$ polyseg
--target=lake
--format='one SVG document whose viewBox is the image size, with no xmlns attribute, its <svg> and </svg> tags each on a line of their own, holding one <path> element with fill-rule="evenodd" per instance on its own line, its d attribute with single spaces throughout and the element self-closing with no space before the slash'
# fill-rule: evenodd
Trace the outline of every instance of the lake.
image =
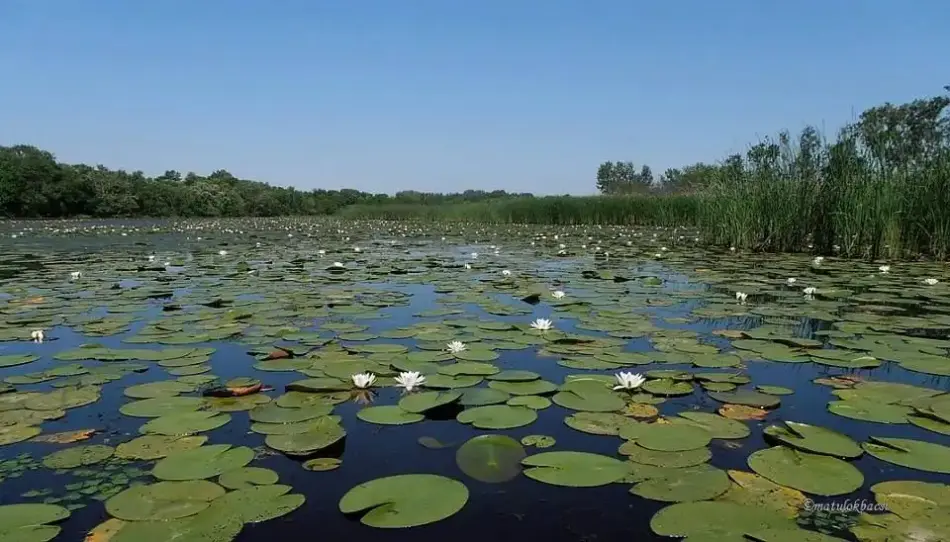
<svg viewBox="0 0 950 542">
<path fill-rule="evenodd" d="M 695 231 L 622 227 L 552 227 L 259 218 L 222 220 L 23 221 L 0 223 L 0 539 L 22 541 L 249 541 L 272 537 L 393 540 L 660 540 L 689 535 L 689 540 L 950 540 L 950 352 L 950 275 L 944 263 L 860 262 L 828 257 L 756 254 L 704 248 Z"/>
</svg>

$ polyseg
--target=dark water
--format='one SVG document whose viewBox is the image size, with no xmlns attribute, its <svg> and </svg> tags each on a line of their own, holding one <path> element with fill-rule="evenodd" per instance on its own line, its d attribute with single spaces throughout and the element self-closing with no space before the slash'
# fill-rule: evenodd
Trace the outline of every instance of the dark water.
<svg viewBox="0 0 950 542">
<path fill-rule="evenodd" d="M 245 528 L 238 541 L 363 539 L 419 542 L 509 540 L 581 541 L 664 540 L 650 533 L 649 520 L 665 504 L 630 495 L 628 484 L 572 489 L 546 485 L 521 476 L 503 484 L 487 484 L 466 477 L 454 463 L 457 445 L 476 435 L 487 433 L 449 419 L 394 427 L 369 424 L 356 419 L 357 404 L 347 402 L 336 407 L 334 413 L 342 416 L 347 433 L 344 446 L 332 451 L 343 460 L 343 467 L 330 472 L 308 472 L 296 461 L 277 454 L 256 460 L 253 465 L 276 470 L 281 482 L 306 495 L 306 504 L 288 516 Z M 811 383 L 815 377 L 851 374 L 945 390 L 950 389 L 950 379 L 909 372 L 890 362 L 872 371 L 848 371 L 810 363 L 747 362 L 747 372 L 756 385 L 778 385 L 795 389 L 766 420 L 747 422 L 753 430 L 737 450 L 713 440 L 711 464 L 721 468 L 747 470 L 745 457 L 766 445 L 760 429 L 779 420 L 792 420 L 833 428 L 861 442 L 871 436 L 905 437 L 950 445 L 950 438 L 909 425 L 890 425 L 851 420 L 826 412 L 832 389 Z M 408 473 L 440 474 L 464 481 L 471 493 L 469 503 L 457 514 L 436 524 L 404 530 L 383 530 L 366 527 L 339 512 L 336 505 L 343 494 L 357 484 L 380 477 Z M 129 438 L 145 420 L 121 415 L 117 408 L 129 400 L 121 394 L 130 385 L 166 378 L 159 367 L 129 376 L 104 386 L 101 402 L 69 411 L 64 419 L 43 423 L 44 433 L 86 428 L 104 429 L 103 433 L 84 443 L 117 444 Z M 614 456 L 622 441 L 619 437 L 591 435 L 568 428 L 562 419 L 573 412 L 555 405 L 539 412 L 539 420 L 528 427 L 496 432 L 518 438 L 530 434 L 549 434 L 557 439 L 555 450 L 589 451 Z M 45 358 L 29 365 L 3 370 L 3 376 L 43 370 L 58 365 L 50 356 L 89 341 L 122 348 L 122 338 L 133 335 L 148 320 L 147 316 L 122 335 L 90 339 L 61 326 L 47 332 L 59 339 L 45 344 L 3 343 L 2 353 L 36 352 Z M 214 342 L 195 346 L 213 346 L 212 373 L 222 378 L 254 375 L 279 391 L 288 382 L 302 378 L 298 373 L 262 373 L 250 367 L 256 360 L 246 353 L 248 346 L 233 342 Z M 689 324 L 668 324 L 663 319 L 684 315 L 698 303 L 693 301 L 667 307 L 646 309 L 658 327 L 700 331 L 706 342 L 728 347 L 728 341 L 709 334 L 714 329 L 750 327 L 757 319 L 702 320 Z M 930 474 L 885 463 L 866 454 L 855 462 L 867 479 L 857 494 L 830 499 L 871 498 L 868 488 L 878 481 L 899 479 L 950 482 L 950 476 Z M 388 318 L 367 321 L 371 332 L 440 318 L 419 318 L 412 315 L 438 306 L 429 286 L 407 286 L 399 288 L 414 295 L 409 306 L 383 309 Z M 497 367 L 534 370 L 555 383 L 579 371 L 558 366 L 555 359 L 536 357 L 534 348 L 517 351 L 502 351 Z M 1 483 L 0 504 L 23 502 L 20 493 L 39 488 L 56 488 L 73 481 L 71 474 L 56 475 L 42 469 Z M 235 412 L 231 423 L 206 434 L 211 442 L 263 447 L 263 436 L 249 432 L 246 412 Z M 108 518 L 101 503 L 95 502 L 73 513 L 57 541 L 81 540 L 89 529 Z M 691 409 L 713 412 L 719 405 L 701 393 L 659 404 L 663 415 Z M 21 443 L 0 448 L 0 460 L 28 452 L 39 458 L 60 447 L 51 444 Z M 667 269 L 660 268 L 672 289 L 702 287 Z M 466 307 L 466 317 L 479 316 L 499 320 L 526 321 L 527 317 L 489 316 L 473 305 Z M 425 435 L 456 446 L 435 450 L 424 448 L 416 440 Z M 383 388 L 375 403 L 395 404 L 399 391 Z M 689 365 L 655 364 L 635 369 L 688 369 Z M 549 316 L 551 308 L 540 304 L 532 318 Z M 647 340 L 633 340 L 631 350 L 649 349 Z M 560 318 L 559 328 L 570 331 L 569 319 Z M 377 342 L 406 342 L 401 340 L 383 339 Z M 23 389 L 45 389 L 45 384 Z M 29 262 L 24 262 L 24 272 L 29 272 Z M 806 322 L 801 329 L 815 329 Z M 545 271 L 556 273 L 556 266 Z"/>
</svg>

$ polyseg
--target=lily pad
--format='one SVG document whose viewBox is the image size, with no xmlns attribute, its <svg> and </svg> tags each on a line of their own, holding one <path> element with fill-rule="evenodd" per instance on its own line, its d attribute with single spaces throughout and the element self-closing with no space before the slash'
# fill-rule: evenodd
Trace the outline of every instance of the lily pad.
<svg viewBox="0 0 950 542">
<path fill-rule="evenodd" d="M 683 424 L 666 424 L 654 423 L 652 424 L 643 424 L 638 427 L 635 440 L 637 444 L 650 450 L 672 452 L 690 450 L 705 447 L 711 440 L 712 436 L 709 431 L 699 426 Z"/>
<path fill-rule="evenodd" d="M 414 413 L 421 413 L 447 405 L 457 401 L 462 397 L 462 392 L 456 391 L 428 391 L 426 392 L 414 393 L 407 395 L 401 399 L 398 404 L 399 408 L 407 412 Z"/>
<path fill-rule="evenodd" d="M 729 489 L 731 482 L 726 472 L 718 469 L 711 469 L 698 472 L 683 472 L 690 469 L 671 469 L 668 475 L 650 479 L 640 482 L 630 489 L 631 493 L 649 499 L 667 502 L 681 502 L 700 501 L 712 499 L 724 493 Z"/>
<path fill-rule="evenodd" d="M 898 438 L 876 437 L 872 436 L 868 442 L 863 444 L 863 448 L 871 455 L 883 461 L 906 467 L 923 471 L 950 474 L 950 447 L 934 443 L 910 439 Z"/>
<path fill-rule="evenodd" d="M 456 463 L 463 472 L 470 477 L 485 483 L 501 483 L 515 478 L 521 471 L 521 460 L 527 456 L 522 444 L 512 438 L 502 435 L 479 435 L 465 442 L 456 452 Z"/>
<path fill-rule="evenodd" d="M 43 460 L 43 465 L 52 469 L 67 469 L 93 465 L 102 462 L 114 455 L 115 449 L 110 446 L 104 445 L 79 445 L 54 452 L 46 456 Z"/>
<path fill-rule="evenodd" d="M 177 452 L 160 460 L 152 470 L 152 475 L 160 480 L 169 481 L 177 481 L 200 480 L 212 478 L 230 470 L 246 466 L 254 457 L 254 451 L 247 447 L 233 447 L 227 444 L 204 445 L 194 449 Z"/>
<path fill-rule="evenodd" d="M 864 478 L 861 472 L 851 464 L 830 456 L 807 453 L 783 446 L 777 446 L 757 451 L 750 455 L 747 460 L 749 467 L 758 474 L 778 484 L 797 489 L 807 493 L 824 496 L 831 496 L 847 494 L 857 489 L 863 484 Z"/>
<path fill-rule="evenodd" d="M 410 413 L 395 405 L 382 405 L 363 408 L 357 412 L 357 417 L 366 422 L 384 425 L 402 425 L 419 422 L 425 419 L 424 415 L 420 413 Z"/>
<path fill-rule="evenodd" d="M 469 491 L 461 482 L 440 476 L 428 474 L 406 474 L 375 479 L 356 486 L 348 491 L 339 501 L 339 510 L 345 514 L 363 514 L 359 521 L 365 525 L 380 528 L 406 528 L 424 525 L 442 520 L 453 515 L 462 509 L 468 500 Z"/>
<path fill-rule="evenodd" d="M 856 458 L 863 454 L 861 447 L 848 436 L 823 427 L 796 422 L 786 421 L 784 426 L 771 426 L 764 429 L 765 434 L 787 445 L 804 451 L 845 458 Z"/>
<path fill-rule="evenodd" d="M 115 451 L 116 457 L 135 460 L 154 460 L 163 458 L 176 452 L 198 448 L 207 442 L 208 437 L 202 436 L 179 436 L 157 435 L 146 435 L 118 445 Z"/>
<path fill-rule="evenodd" d="M 194 515 L 208 508 L 212 501 L 225 494 L 225 489 L 218 485 L 204 480 L 191 480 L 193 481 L 161 482 L 152 484 L 133 486 L 108 499 L 105 504 L 107 512 L 114 517 L 127 521 L 170 520 Z"/>
<path fill-rule="evenodd" d="M 456 418 L 460 423 L 470 424 L 479 429 L 509 429 L 528 425 L 534 422 L 538 416 L 535 410 L 525 407 L 502 405 L 489 405 L 467 409 L 459 413 Z"/>
<path fill-rule="evenodd" d="M 630 471 L 630 467 L 624 462 L 610 457 L 586 452 L 566 451 L 545 452 L 529 456 L 522 460 L 522 466 L 531 467 L 524 471 L 525 475 L 537 481 L 557 486 L 574 487 L 595 487 L 609 484 L 620 480 Z"/>
</svg>

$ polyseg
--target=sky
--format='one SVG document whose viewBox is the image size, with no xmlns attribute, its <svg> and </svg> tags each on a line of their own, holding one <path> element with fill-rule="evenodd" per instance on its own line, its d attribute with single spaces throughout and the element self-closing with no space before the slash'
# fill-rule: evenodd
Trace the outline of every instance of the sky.
<svg viewBox="0 0 950 542">
<path fill-rule="evenodd" d="M 223 168 L 238 176 L 306 190 L 352 188 L 371 192 L 497 190 L 547 194 L 592 194 L 598 165 L 609 159 L 650 165 L 657 175 L 666 168 L 720 159 L 778 131 L 816 125 L 829 137 L 868 107 L 938 94 L 950 81 L 946 60 L 950 45 L 950 1 L 798 0 L 791 2 L 752 0 L 271 0 L 0 0 L 0 145 L 31 144 L 53 152 L 60 161 L 94 163 L 157 175 L 168 169 L 205 174 Z"/>
</svg>

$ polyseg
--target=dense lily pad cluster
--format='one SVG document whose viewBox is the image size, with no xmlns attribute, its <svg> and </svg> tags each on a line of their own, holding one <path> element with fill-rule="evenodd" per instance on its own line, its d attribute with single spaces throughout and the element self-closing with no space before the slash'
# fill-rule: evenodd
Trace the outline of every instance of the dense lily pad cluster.
<svg viewBox="0 0 950 542">
<path fill-rule="evenodd" d="M 90 532 L 94 540 L 230 541 L 249 525 L 292 514 L 313 499 L 375 528 L 408 528 L 443 520 L 466 508 L 472 483 L 532 482 L 573 489 L 623 484 L 632 498 L 665 503 L 649 524 L 655 535 L 738 540 L 895 540 L 926 531 L 936 540 L 950 537 L 948 488 L 926 476 L 950 474 L 950 397 L 939 377 L 950 376 L 950 290 L 943 269 L 926 263 L 893 265 L 685 250 L 676 241 L 681 232 L 612 228 L 547 230 L 518 226 L 292 223 L 282 231 L 199 222 L 124 231 L 117 242 L 94 244 L 109 232 L 47 232 L 49 245 L 80 238 L 80 248 L 35 252 L 44 235 L 37 230 L 0 263 L 0 484 L 45 470 L 64 476 L 67 493 L 46 489 L 22 493 L 21 502 L 0 505 L 0 540 L 51 541 L 76 508 L 102 502 L 110 518 Z M 454 454 L 454 471 L 400 470 L 400 457 L 390 457 L 393 474 L 361 481 L 344 493 L 331 495 L 281 483 L 280 466 L 293 465 L 299 475 L 318 477 L 360 468 L 361 458 L 384 450 L 346 451 L 347 436 L 412 431 L 411 423 L 436 434 L 417 438 L 424 454 Z M 846 498 L 868 488 L 887 511 L 829 519 L 802 511 L 806 499 Z M 442 437 L 434 420 L 453 421 L 466 438 Z M 717 468 L 725 454 L 742 454 L 747 470 Z M 550 436 L 531 426 L 555 418 L 567 435 Z M 616 444 L 616 454 L 591 451 L 589 437 Z M 788 378 L 790 366 L 810 376 L 805 389 Z M 896 466 L 900 478 L 868 485 Z M 806 392 L 810 412 L 796 400 Z M 92 427 L 87 412 L 101 415 Z"/>
</svg>

